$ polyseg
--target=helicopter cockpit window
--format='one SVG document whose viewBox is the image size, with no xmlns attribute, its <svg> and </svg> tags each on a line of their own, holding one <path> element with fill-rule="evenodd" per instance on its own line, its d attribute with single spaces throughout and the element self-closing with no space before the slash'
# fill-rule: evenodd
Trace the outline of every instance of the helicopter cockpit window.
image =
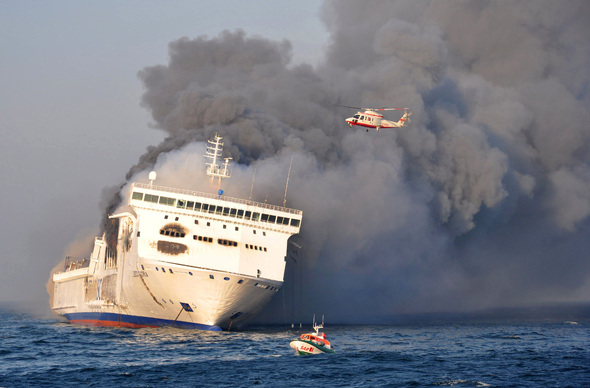
<svg viewBox="0 0 590 388">
<path fill-rule="evenodd" d="M 353 116 L 353 117 L 357 119 L 361 116 L 357 114 Z"/>
<path fill-rule="evenodd" d="M 360 120 L 364 120 L 364 116 L 362 116 L 361 115 Z"/>
</svg>

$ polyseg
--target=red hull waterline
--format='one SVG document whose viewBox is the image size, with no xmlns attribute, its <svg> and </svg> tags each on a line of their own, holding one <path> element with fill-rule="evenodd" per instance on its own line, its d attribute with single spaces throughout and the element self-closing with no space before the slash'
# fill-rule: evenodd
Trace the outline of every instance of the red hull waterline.
<svg viewBox="0 0 590 388">
<path fill-rule="evenodd" d="M 155 328 L 159 326 L 151 325 L 137 324 L 126 322 L 116 321 L 94 320 L 69 320 L 69 323 L 74 324 L 87 326 L 104 327 L 113 327 L 136 328 L 143 328 L 148 327 Z"/>
</svg>

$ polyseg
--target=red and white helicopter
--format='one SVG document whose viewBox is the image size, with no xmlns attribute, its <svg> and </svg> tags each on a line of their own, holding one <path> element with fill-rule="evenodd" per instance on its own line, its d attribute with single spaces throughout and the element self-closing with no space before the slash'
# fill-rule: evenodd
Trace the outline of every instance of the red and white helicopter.
<svg viewBox="0 0 590 388">
<path fill-rule="evenodd" d="M 350 127 L 357 125 L 362 126 L 367 128 L 367 132 L 372 128 L 376 129 L 378 133 L 383 128 L 398 128 L 403 127 L 410 122 L 410 117 L 413 113 L 407 108 L 363 108 L 347 106 L 341 106 L 349 108 L 360 109 L 354 116 L 346 119 L 346 121 Z M 376 112 L 379 111 L 387 111 L 390 110 L 404 110 L 404 115 L 396 122 L 383 119 L 383 115 Z"/>
</svg>

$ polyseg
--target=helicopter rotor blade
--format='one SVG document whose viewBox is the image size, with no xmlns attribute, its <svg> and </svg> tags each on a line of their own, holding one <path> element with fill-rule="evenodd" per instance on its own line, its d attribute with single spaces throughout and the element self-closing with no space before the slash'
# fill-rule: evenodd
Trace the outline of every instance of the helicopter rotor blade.
<svg viewBox="0 0 590 388">
<path fill-rule="evenodd" d="M 335 104 L 335 106 L 348 108 L 357 109 L 367 109 L 365 108 L 351 106 L 348 106 Z"/>
</svg>

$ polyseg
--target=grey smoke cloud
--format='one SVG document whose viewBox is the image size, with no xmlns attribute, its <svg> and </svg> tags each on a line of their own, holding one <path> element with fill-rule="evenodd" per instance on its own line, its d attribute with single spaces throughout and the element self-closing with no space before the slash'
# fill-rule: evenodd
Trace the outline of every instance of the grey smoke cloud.
<svg viewBox="0 0 590 388">
<path fill-rule="evenodd" d="M 301 253 L 304 313 L 322 311 L 339 321 L 367 319 L 403 312 L 472 309 L 585 299 L 590 288 L 590 263 L 587 258 L 590 206 L 589 96 L 590 48 L 588 41 L 590 6 L 584 1 L 532 2 L 326 1 L 322 13 L 331 36 L 324 63 L 317 68 L 290 64 L 291 44 L 249 36 L 244 31 L 224 32 L 217 37 L 182 38 L 169 44 L 170 63 L 145 68 L 138 74 L 146 89 L 141 104 L 152 113 L 153 125 L 169 135 L 162 144 L 150 148 L 126 178 L 140 178 L 153 168 L 179 174 L 179 184 L 205 190 L 204 180 L 196 173 L 203 161 L 192 158 L 187 170 L 179 168 L 200 143 L 217 131 L 225 137 L 226 150 L 236 161 L 235 181 L 227 185 L 228 196 L 247 196 L 256 170 L 254 198 L 281 204 L 289 161 L 293 159 L 288 205 L 304 210 Z M 345 125 L 344 120 L 351 112 L 333 105 L 412 107 L 414 114 L 408 128 L 371 134 Z"/>
</svg>

